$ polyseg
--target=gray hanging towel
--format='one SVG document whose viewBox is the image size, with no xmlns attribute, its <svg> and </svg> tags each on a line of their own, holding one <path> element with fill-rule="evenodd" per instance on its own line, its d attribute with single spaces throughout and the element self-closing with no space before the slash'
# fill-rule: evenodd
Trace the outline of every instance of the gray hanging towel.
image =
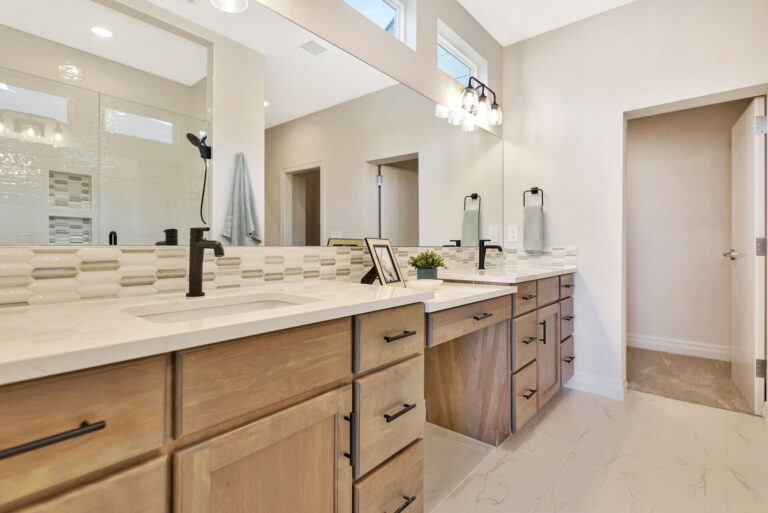
<svg viewBox="0 0 768 513">
<path fill-rule="evenodd" d="M 524 230 L 523 235 L 524 241 L 523 248 L 526 252 L 533 253 L 539 253 L 544 251 L 544 213 L 542 205 L 529 205 L 524 207 Z"/>
<path fill-rule="evenodd" d="M 463 211 L 463 221 L 462 228 L 461 245 L 465 247 L 470 247 L 479 246 L 479 233 L 480 211 L 476 209 L 472 209 Z"/>
<path fill-rule="evenodd" d="M 257 216 L 256 204 L 251 185 L 249 172 L 243 153 L 237 153 L 235 160 L 232 193 L 226 215 L 222 235 L 229 239 L 232 246 L 252 246 L 259 245 L 262 241 Z"/>
</svg>

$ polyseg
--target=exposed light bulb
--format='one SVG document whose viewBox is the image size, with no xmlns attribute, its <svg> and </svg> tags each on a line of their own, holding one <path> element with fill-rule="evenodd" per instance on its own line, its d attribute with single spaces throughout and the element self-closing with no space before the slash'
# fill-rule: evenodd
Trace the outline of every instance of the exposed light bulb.
<svg viewBox="0 0 768 513">
<path fill-rule="evenodd" d="M 450 110 L 447 106 L 439 104 L 437 104 L 435 109 L 435 113 L 436 117 L 441 119 L 445 119 L 449 117 Z"/>
<path fill-rule="evenodd" d="M 464 109 L 468 111 L 472 111 L 475 109 L 478 99 L 477 91 L 469 85 L 463 91 L 461 97 L 461 105 Z"/>
<path fill-rule="evenodd" d="M 32 128 L 31 126 L 27 128 L 26 128 L 24 132 L 25 135 L 29 137 L 33 137 L 36 135 L 36 131 L 33 126 Z"/>
<path fill-rule="evenodd" d="M 475 123 L 474 118 L 473 120 L 471 116 L 466 116 L 462 121 L 461 126 L 461 130 L 464 132 L 471 132 L 475 130 Z"/>
<path fill-rule="evenodd" d="M 98 26 L 94 26 L 92 27 L 91 28 L 91 32 L 97 36 L 103 38 L 109 38 L 113 37 L 113 35 L 112 31 L 106 28 Z"/>
<path fill-rule="evenodd" d="M 457 126 L 461 124 L 462 123 L 462 119 L 463 117 L 461 112 L 457 110 L 450 110 L 449 114 L 448 115 L 448 122 L 450 125 Z"/>
<path fill-rule="evenodd" d="M 268 107 L 270 104 L 270 102 L 265 100 L 263 103 L 264 107 Z"/>
<path fill-rule="evenodd" d="M 501 107 L 498 104 L 494 103 L 491 108 L 488 114 L 488 118 L 489 122 L 492 126 L 500 126 L 503 121 L 503 115 Z"/>
<path fill-rule="evenodd" d="M 62 141 L 63 139 L 63 135 L 61 129 L 57 126 L 55 130 L 54 131 L 53 137 L 54 141 L 58 143 Z"/>
<path fill-rule="evenodd" d="M 485 119 L 490 109 L 488 97 L 484 94 L 479 97 L 477 104 L 476 110 L 476 114 L 481 118 L 479 119 Z"/>
<path fill-rule="evenodd" d="M 249 0 L 210 0 L 211 4 L 218 9 L 228 13 L 239 13 L 244 11 L 248 8 L 249 4 Z"/>
<path fill-rule="evenodd" d="M 0 120 L 0 133 L 5 133 L 6 129 L 5 123 L 1 118 Z"/>
</svg>

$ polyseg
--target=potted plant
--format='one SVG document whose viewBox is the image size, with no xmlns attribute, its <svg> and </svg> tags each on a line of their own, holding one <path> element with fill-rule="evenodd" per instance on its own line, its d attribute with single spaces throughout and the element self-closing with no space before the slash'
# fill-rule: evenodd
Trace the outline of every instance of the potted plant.
<svg viewBox="0 0 768 513">
<path fill-rule="evenodd" d="M 409 258 L 408 263 L 417 269 L 417 279 L 437 279 L 437 271 L 439 267 L 446 267 L 443 258 L 438 254 L 435 251 L 427 250 Z"/>
</svg>

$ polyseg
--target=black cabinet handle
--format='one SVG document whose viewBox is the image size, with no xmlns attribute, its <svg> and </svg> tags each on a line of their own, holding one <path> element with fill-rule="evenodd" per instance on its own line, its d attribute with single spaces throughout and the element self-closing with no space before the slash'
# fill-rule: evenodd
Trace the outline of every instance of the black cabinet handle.
<svg viewBox="0 0 768 513">
<path fill-rule="evenodd" d="M 574 285 L 572 284 L 564 284 L 560 286 L 563 288 L 564 288 L 568 289 L 573 288 Z"/>
<path fill-rule="evenodd" d="M 6 449 L 0 450 L 0 459 L 7 458 L 38 449 L 64 441 L 91 433 L 106 428 L 106 421 L 101 421 L 91 424 L 85 421 L 78 428 L 37 440 Z"/>
<path fill-rule="evenodd" d="M 535 337 L 528 337 L 528 338 L 523 340 L 522 342 L 527 345 L 537 340 L 537 338 Z"/>
<path fill-rule="evenodd" d="M 478 316 L 474 316 L 474 320 L 479 321 L 492 317 L 495 314 L 491 313 L 484 313 Z"/>
<path fill-rule="evenodd" d="M 354 410 L 347 415 L 342 418 L 349 423 L 349 434 L 350 452 L 342 454 L 350 460 L 350 466 L 354 466 L 353 454 L 352 454 L 354 443 L 353 444 L 354 428 Z"/>
<path fill-rule="evenodd" d="M 563 358 L 563 361 L 567 363 L 572 363 L 575 359 L 575 357 L 573 356 L 570 356 Z"/>
<path fill-rule="evenodd" d="M 401 513 L 407 508 L 414 502 L 415 502 L 417 497 L 415 496 L 403 496 L 403 499 L 405 499 L 405 501 L 399 508 L 394 511 L 394 513 Z"/>
<path fill-rule="evenodd" d="M 537 392 L 539 390 L 535 389 L 527 389 L 530 391 L 526 394 L 527 393 L 523 393 L 522 395 L 526 400 L 530 400 Z"/>
<path fill-rule="evenodd" d="M 534 299 L 538 296 L 534 295 L 525 295 L 527 296 L 522 296 L 521 299 L 526 301 L 529 300 Z"/>
<path fill-rule="evenodd" d="M 564 316 L 563 319 L 564 320 L 569 322 L 573 320 L 574 318 L 574 316 Z"/>
<path fill-rule="evenodd" d="M 387 343 L 388 343 L 405 338 L 413 336 L 417 334 L 417 332 L 412 330 L 407 330 L 409 331 L 404 331 L 402 334 L 393 336 L 385 336 L 384 338 Z"/>
<path fill-rule="evenodd" d="M 412 410 L 416 408 L 417 405 L 415 403 L 413 404 L 403 403 L 404 408 L 392 415 L 385 414 L 384 417 L 387 423 L 389 423 L 395 420 L 401 416 Z"/>
<path fill-rule="evenodd" d="M 547 331 L 546 327 L 547 321 L 543 321 L 538 324 L 543 327 L 543 338 L 538 339 L 544 344 L 548 343 L 547 342 Z"/>
</svg>

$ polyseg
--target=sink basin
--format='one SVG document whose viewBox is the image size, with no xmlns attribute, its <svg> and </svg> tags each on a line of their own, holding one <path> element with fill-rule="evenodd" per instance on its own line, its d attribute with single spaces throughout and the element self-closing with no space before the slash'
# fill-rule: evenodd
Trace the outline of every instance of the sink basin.
<svg viewBox="0 0 768 513">
<path fill-rule="evenodd" d="M 123 309 L 128 313 L 152 322 L 165 323 L 180 322 L 252 312 L 266 310 L 285 308 L 319 301 L 319 299 L 303 296 L 275 293 L 256 293 L 258 294 L 243 295 L 231 297 L 199 298 L 190 298 L 170 303 L 137 306 Z"/>
</svg>

